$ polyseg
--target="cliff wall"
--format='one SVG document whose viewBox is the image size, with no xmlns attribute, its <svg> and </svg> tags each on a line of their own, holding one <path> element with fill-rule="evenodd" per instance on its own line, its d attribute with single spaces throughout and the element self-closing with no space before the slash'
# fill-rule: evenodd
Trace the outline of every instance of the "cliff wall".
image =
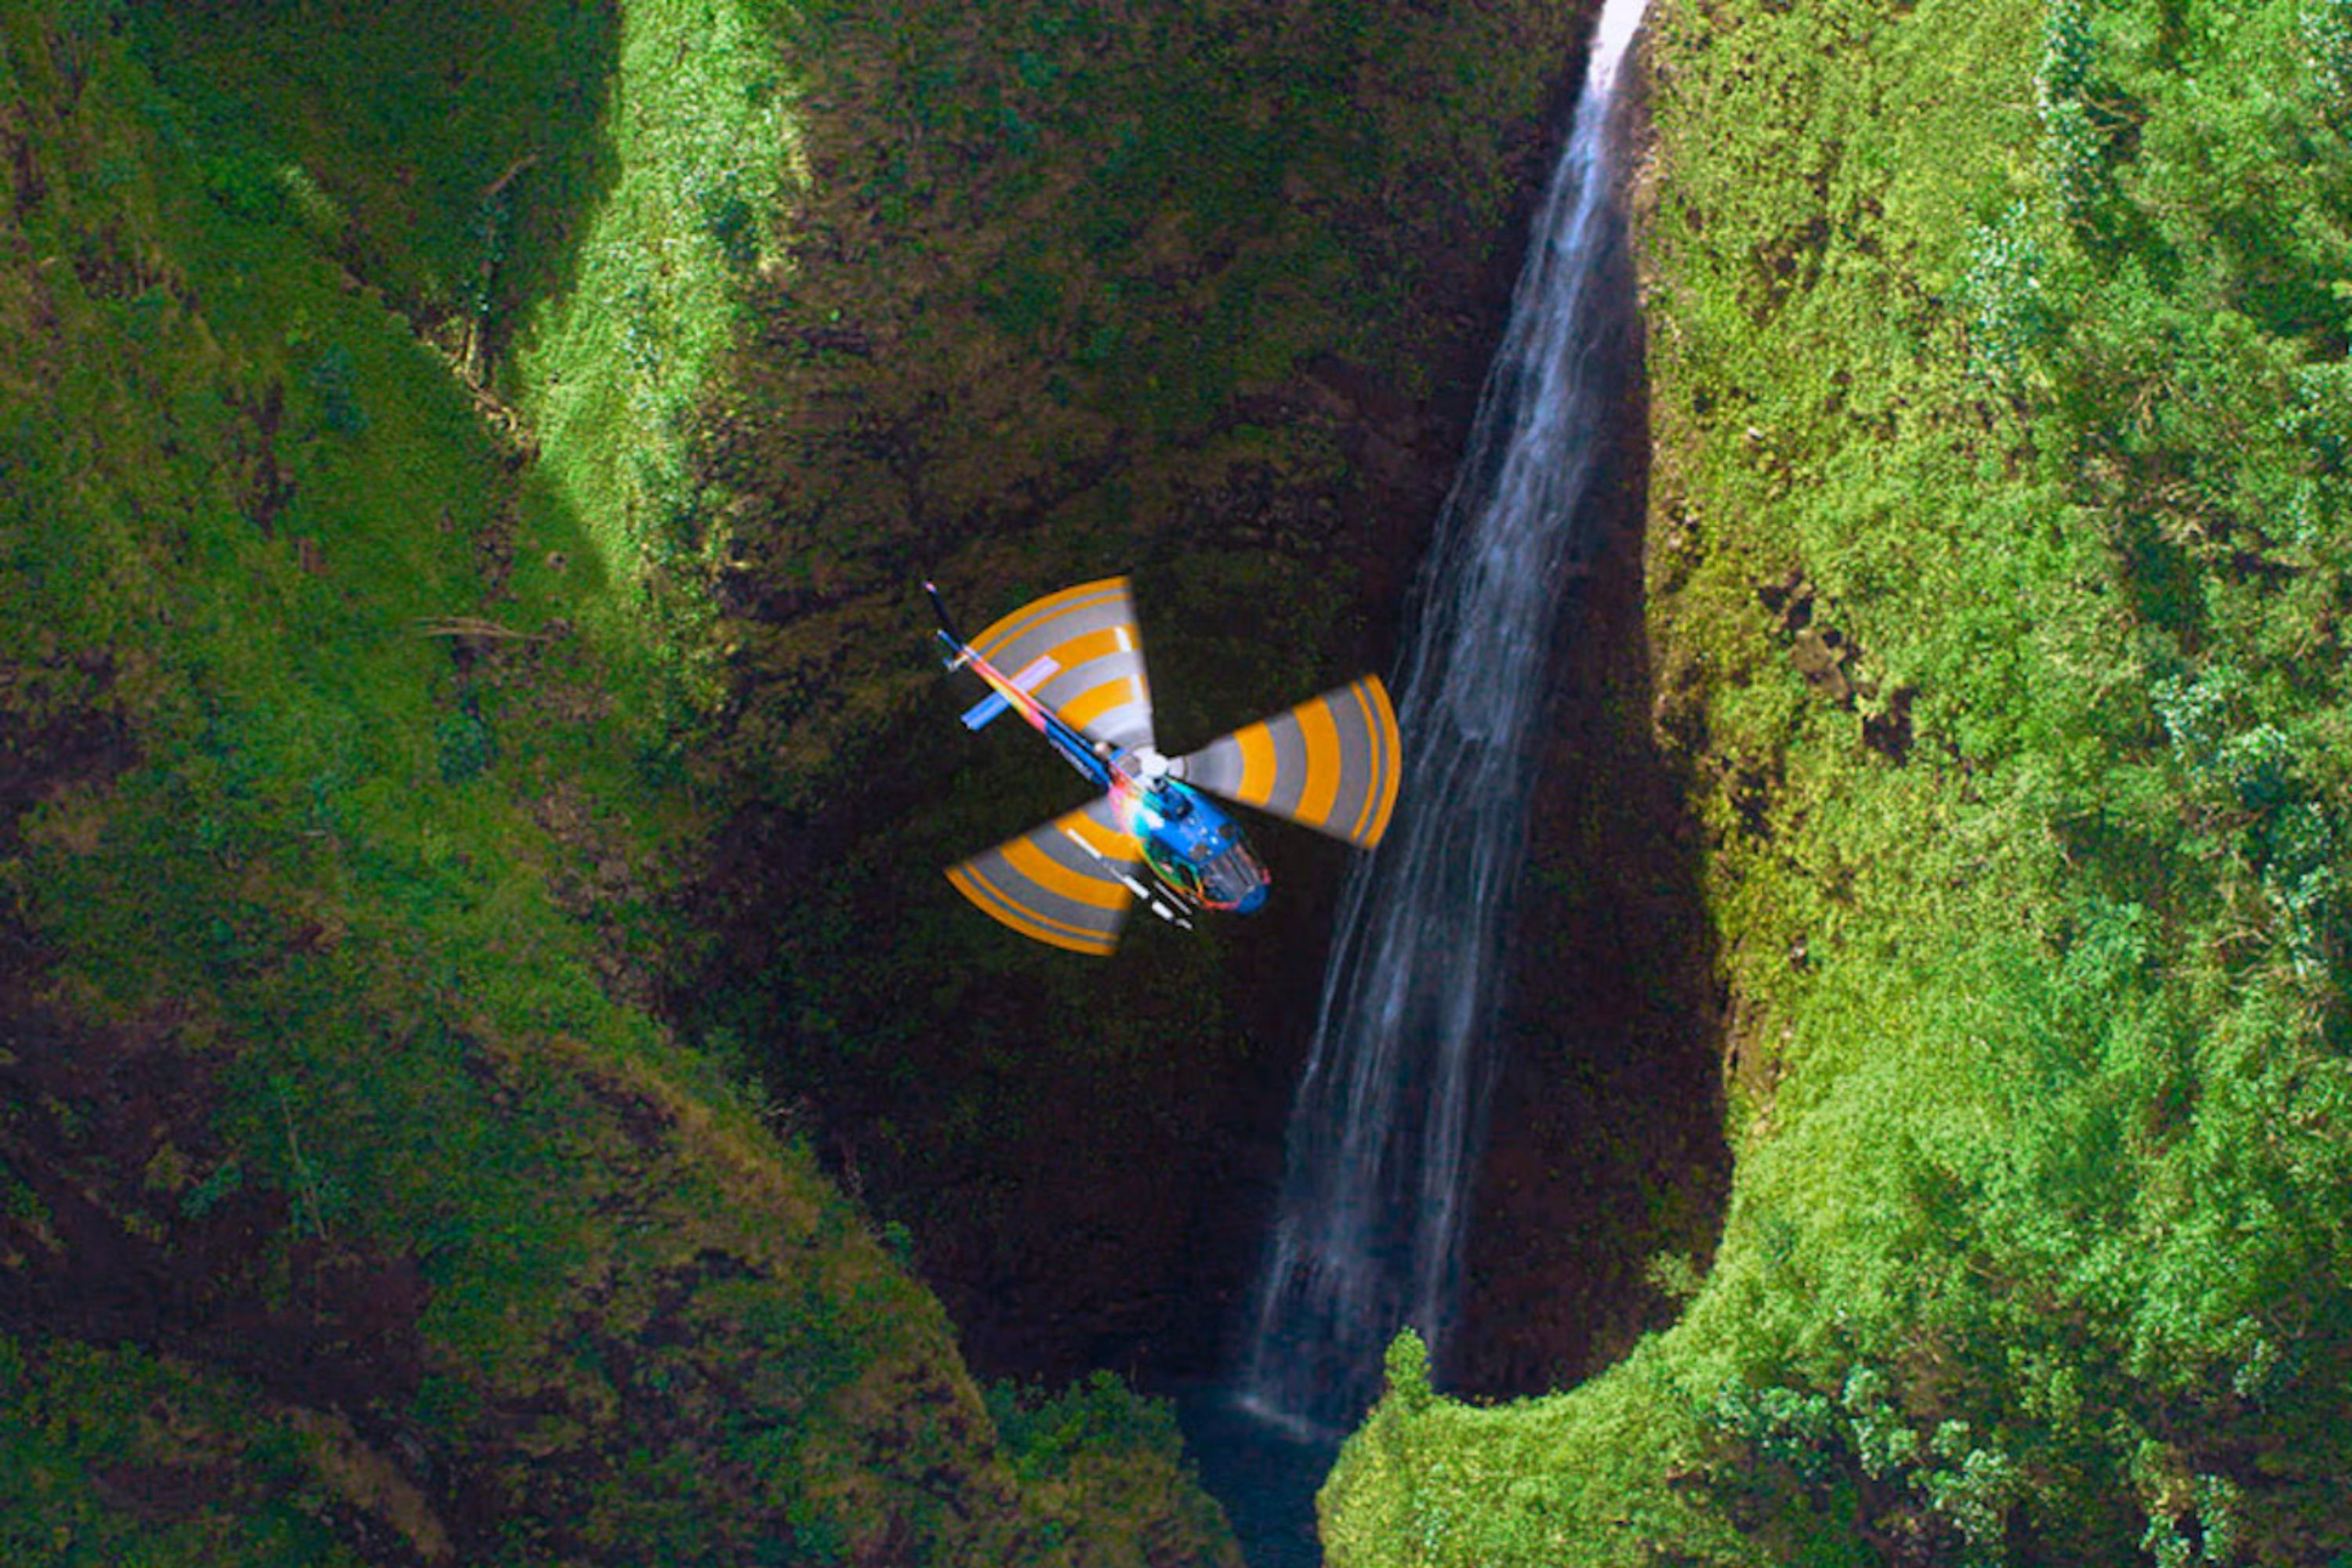
<svg viewBox="0 0 2352 1568">
<path fill-rule="evenodd" d="M 1790 7 L 1665 0 L 1648 40 L 1654 140 L 1641 187 L 1653 442 L 1644 573 L 1646 652 L 1618 689 L 1646 709 L 1646 743 L 1687 799 L 1722 1020 L 1732 1191 L 1713 1261 L 1660 1250 L 1650 1277 L 1688 1305 L 1605 1373 L 1549 1396 L 1486 1409 L 1433 1397 L 1410 1342 L 1391 1355 L 1391 1394 L 1346 1451 L 1321 1502 L 1329 1555 L 1339 1563 L 2326 1562 L 2345 1551 L 2345 1265 L 2347 710 L 2346 186 L 2352 26 L 2338 4 L 1842 3 Z"/>
</svg>

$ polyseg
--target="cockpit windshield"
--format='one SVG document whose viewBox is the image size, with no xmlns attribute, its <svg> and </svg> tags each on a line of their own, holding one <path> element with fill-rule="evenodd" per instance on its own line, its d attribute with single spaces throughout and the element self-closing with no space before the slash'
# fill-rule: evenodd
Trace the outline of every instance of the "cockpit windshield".
<svg viewBox="0 0 2352 1568">
<path fill-rule="evenodd" d="M 1202 899 L 1210 907 L 1230 909 L 1239 907 L 1268 882 L 1268 874 L 1245 844 L 1237 837 L 1198 867 Z"/>
</svg>

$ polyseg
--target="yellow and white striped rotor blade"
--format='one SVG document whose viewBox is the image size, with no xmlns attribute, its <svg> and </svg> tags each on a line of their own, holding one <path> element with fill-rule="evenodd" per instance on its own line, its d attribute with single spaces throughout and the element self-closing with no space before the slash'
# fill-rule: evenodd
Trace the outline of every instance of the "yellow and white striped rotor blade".
<svg viewBox="0 0 2352 1568">
<path fill-rule="evenodd" d="M 992 919 L 1026 937 L 1072 951 L 1104 956 L 1114 951 L 1133 896 L 1135 868 L 1142 857 L 1141 846 L 1120 821 L 1113 798 L 1106 795 L 1088 805 L 951 868 L 946 875 L 957 890 Z"/>
<path fill-rule="evenodd" d="M 1379 844 L 1391 818 L 1402 773 L 1399 734 L 1391 700 L 1379 677 L 1369 676 L 1222 738 L 1175 763 L 1177 777 L 1225 798 L 1265 810 L 1368 849 Z"/>
<path fill-rule="evenodd" d="M 1108 741 L 1119 751 L 1152 743 L 1152 709 L 1140 637 L 1127 577 L 1119 576 L 1075 586 L 1034 602 L 996 621 L 971 641 L 971 647 L 1017 683 L 1029 676 L 1028 689 L 1091 742 Z"/>
</svg>

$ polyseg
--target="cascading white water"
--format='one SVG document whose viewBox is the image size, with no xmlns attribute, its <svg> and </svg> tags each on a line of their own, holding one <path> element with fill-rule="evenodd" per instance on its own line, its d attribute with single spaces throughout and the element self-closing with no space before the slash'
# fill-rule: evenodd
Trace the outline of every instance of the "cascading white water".
<svg viewBox="0 0 2352 1568">
<path fill-rule="evenodd" d="M 1619 74 L 1647 0 L 1605 0 L 1569 141 L 1555 170 L 1473 426 L 1470 445 L 1419 577 L 1400 710 L 1406 769 L 1395 817 L 1381 851 L 1357 866 L 1347 887 L 1309 1063 L 1290 1117 L 1285 1184 L 1238 1393 L 1244 1407 L 1296 1430 L 1327 1430 L 1352 1420 L 1370 1401 L 1386 1340 L 1409 1322 L 1438 1349 L 1450 1325 L 1468 1193 L 1496 1063 L 1490 1058 L 1505 908 L 1519 867 L 1532 754 L 1564 576 L 1586 548 L 1573 534 L 1620 377 L 1612 328 L 1627 314 L 1615 103 Z"/>
</svg>

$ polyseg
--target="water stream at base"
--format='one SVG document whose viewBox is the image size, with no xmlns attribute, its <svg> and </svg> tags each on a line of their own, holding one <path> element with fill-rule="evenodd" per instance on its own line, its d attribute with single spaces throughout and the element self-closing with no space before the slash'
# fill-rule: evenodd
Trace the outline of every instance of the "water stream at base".
<svg viewBox="0 0 2352 1568">
<path fill-rule="evenodd" d="M 1412 630 L 1400 686 L 1406 774 L 1385 844 L 1351 873 L 1323 990 L 1317 1035 L 1289 1121 L 1285 1186 L 1235 1393 L 1239 1409 L 1304 1439 L 1342 1431 L 1370 1402 L 1387 1340 L 1408 1323 L 1441 1352 L 1453 1321 L 1465 1215 L 1496 1063 L 1491 1047 L 1504 943 L 1503 916 L 1519 868 L 1535 745 L 1563 584 L 1591 547 L 1578 526 L 1621 375 L 1614 327 L 1628 315 L 1615 107 L 1622 66 L 1647 0 L 1605 0 L 1568 142 L 1552 175 L 1461 467 L 1413 593 Z"/>
</svg>

